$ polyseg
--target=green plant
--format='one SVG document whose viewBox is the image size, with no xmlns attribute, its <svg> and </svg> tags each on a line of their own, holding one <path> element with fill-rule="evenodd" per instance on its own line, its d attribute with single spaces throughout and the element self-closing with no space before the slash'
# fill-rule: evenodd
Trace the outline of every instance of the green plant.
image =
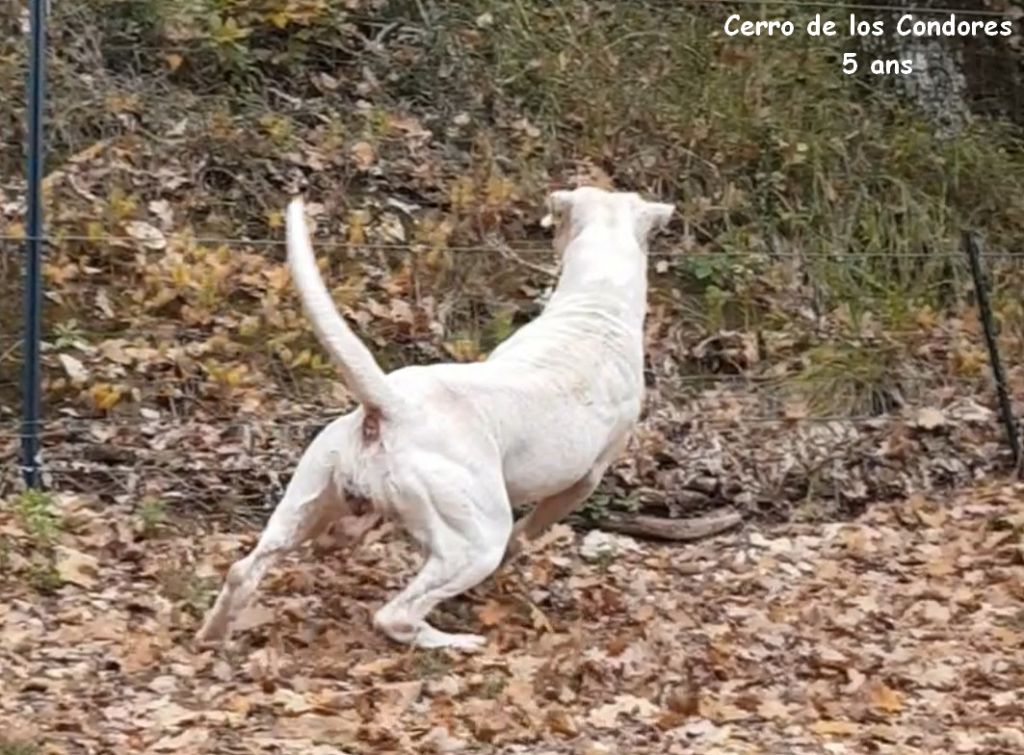
<svg viewBox="0 0 1024 755">
<path fill-rule="evenodd" d="M 4 738 L 0 738 L 0 755 L 39 755 L 42 751 L 40 747 L 36 744 L 21 740 L 11 740 Z"/>
<path fill-rule="evenodd" d="M 508 680 L 504 674 L 496 672 L 485 675 L 483 680 L 479 692 L 482 697 L 489 699 L 494 699 L 498 698 L 507 686 Z"/>
<path fill-rule="evenodd" d="M 142 501 L 138 510 L 138 514 L 142 525 L 142 535 L 147 538 L 156 536 L 161 530 L 167 522 L 167 505 L 165 501 L 157 498 L 148 497 Z"/>
<path fill-rule="evenodd" d="M 51 554 L 42 554 L 38 553 L 33 555 L 25 576 L 29 584 L 39 592 L 47 594 L 54 593 L 62 587 L 64 582 L 57 570 Z"/>
<path fill-rule="evenodd" d="M 414 654 L 413 671 L 417 678 L 435 678 L 448 673 L 451 668 L 451 661 L 444 651 L 440 650 L 423 650 Z"/>
<path fill-rule="evenodd" d="M 898 350 L 891 346 L 879 345 L 862 345 L 851 341 L 811 347 L 803 354 L 803 369 L 795 376 L 788 378 L 785 389 L 795 392 L 797 398 L 803 401 L 811 414 L 831 416 L 877 414 L 892 409 L 893 395 L 900 390 L 902 383 L 898 368 L 901 362 Z"/>
<path fill-rule="evenodd" d="M 79 323 L 74 317 L 56 324 L 53 329 L 55 337 L 54 344 L 58 350 L 64 349 L 74 345 L 83 338 L 83 332 Z"/>
<path fill-rule="evenodd" d="M 16 517 L 28 533 L 42 545 L 49 545 L 55 540 L 61 528 L 61 521 L 55 509 L 55 503 L 51 495 L 45 492 L 33 489 L 22 491 L 13 501 L 13 510 Z"/>
<path fill-rule="evenodd" d="M 213 602 L 216 588 L 214 584 L 199 577 L 194 573 L 184 571 L 175 567 L 160 570 L 157 576 L 160 593 L 173 602 L 180 605 L 187 613 L 197 618 L 202 617 Z"/>
</svg>

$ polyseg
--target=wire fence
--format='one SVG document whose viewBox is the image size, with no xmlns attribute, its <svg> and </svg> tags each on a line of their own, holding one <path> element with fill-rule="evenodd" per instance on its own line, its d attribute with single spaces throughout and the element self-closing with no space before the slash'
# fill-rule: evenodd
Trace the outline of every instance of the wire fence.
<svg viewBox="0 0 1024 755">
<path fill-rule="evenodd" d="M 952 396 L 977 395 L 995 407 L 1016 461 L 1021 454 L 1009 377 L 999 358 L 1014 325 L 1010 316 L 994 318 L 988 293 L 1002 282 L 986 280 L 986 270 L 1017 282 L 1024 248 L 981 249 L 977 240 L 942 248 L 863 250 L 822 230 L 806 248 L 740 250 L 693 242 L 708 233 L 684 210 L 670 240 L 649 253 L 655 299 L 694 316 L 694 324 L 655 318 L 649 379 L 657 393 L 670 394 L 678 425 L 697 431 L 721 428 L 914 424 L 918 411 Z M 317 415 L 330 404 L 322 389 L 308 387 L 331 374 L 328 366 L 296 361 L 309 346 L 294 336 L 295 324 L 265 324 L 253 335 L 244 315 L 258 316 L 261 303 L 246 302 L 243 313 L 230 312 L 234 302 L 209 303 L 200 325 L 149 311 L 139 302 L 93 301 L 101 287 L 87 284 L 121 274 L 145 276 L 103 255 L 110 249 L 129 250 L 140 264 L 205 247 L 280 259 L 284 238 L 264 234 L 179 232 L 171 222 L 123 232 L 124 222 L 104 222 L 89 230 L 58 218 L 43 227 L 45 1 L 32 0 L 28 17 L 27 182 L 4 186 L 4 191 L 25 196 L 26 220 L 21 231 L 0 233 L 1 319 L 18 327 L 0 331 L 0 450 L 18 447 L 26 484 L 39 485 L 42 471 L 69 476 L 83 469 L 75 463 L 46 464 L 48 448 L 61 444 L 116 442 L 120 434 L 133 434 L 135 444 L 173 437 L 201 425 L 243 437 L 241 448 L 258 446 L 269 432 L 287 444 L 323 426 Z M 313 246 L 350 275 L 368 277 L 358 263 L 375 253 L 395 264 L 422 264 L 431 254 L 449 256 L 431 275 L 414 268 L 410 283 L 396 293 L 378 280 L 364 294 L 378 309 L 397 299 L 411 307 L 398 324 L 379 311 L 357 324 L 371 343 L 405 347 L 397 362 L 419 357 L 475 359 L 485 355 L 500 302 L 491 281 L 512 276 L 526 294 L 516 306 L 528 314 L 537 312 L 558 271 L 550 246 L 539 241 L 507 240 L 468 244 L 430 239 L 379 240 L 376 228 L 357 241 L 338 235 L 333 220 L 328 234 L 315 237 Z M 767 7 L 812 12 L 862 11 L 876 13 L 955 14 L 977 19 L 1019 19 L 1014 9 L 932 7 L 881 3 L 820 3 L 797 0 L 691 0 L 665 7 L 664 13 L 687 12 L 689 5 L 747 9 L 763 15 Z M 231 362 L 247 362 L 259 378 L 277 381 L 248 407 L 229 409 L 248 395 L 245 378 L 225 376 Z M 994 377 L 975 366 L 953 375 L 947 366 L 963 355 L 941 356 L 957 339 L 981 352 Z M 87 281 L 65 291 L 44 289 L 44 268 L 52 260 L 75 260 L 70 277 Z M 759 343 L 766 322 L 786 317 L 798 343 L 779 347 Z M 899 326 L 886 321 L 887 311 L 901 304 L 894 290 L 905 293 L 907 309 L 955 313 L 960 325 L 901 312 Z M 187 52 L 191 47 L 164 44 L 150 48 L 103 43 L 104 52 L 156 56 Z M 211 352 L 168 356 L 168 350 L 206 344 L 225 339 L 230 358 L 201 363 Z M 160 353 L 98 358 L 116 340 Z M 834 281 L 852 276 L 867 281 L 850 297 Z M 138 473 L 143 466 L 105 461 L 108 473 Z M 978 328 L 964 330 L 961 322 L 977 313 Z M 17 248 L 24 248 L 23 264 L 8 264 Z M 240 205 L 211 198 L 207 209 Z M 903 277 L 902 288 L 886 285 L 886 276 Z M 18 276 L 24 305 L 13 304 Z M 783 284 L 766 282 L 781 267 Z M 485 267 L 469 269 L 469 260 L 482 260 Z M 232 462 L 234 472 L 252 468 Z M 275 400 L 289 405 L 266 410 Z"/>
</svg>

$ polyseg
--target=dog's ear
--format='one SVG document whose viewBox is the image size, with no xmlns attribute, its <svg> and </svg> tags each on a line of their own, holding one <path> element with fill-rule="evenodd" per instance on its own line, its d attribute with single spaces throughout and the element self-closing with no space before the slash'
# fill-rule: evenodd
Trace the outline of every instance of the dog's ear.
<svg viewBox="0 0 1024 755">
<path fill-rule="evenodd" d="M 547 196 L 546 201 L 547 214 L 541 219 L 541 226 L 545 228 L 551 227 L 561 220 L 564 215 L 569 209 L 572 203 L 573 193 L 568 190 L 557 190 L 552 192 Z"/>
</svg>

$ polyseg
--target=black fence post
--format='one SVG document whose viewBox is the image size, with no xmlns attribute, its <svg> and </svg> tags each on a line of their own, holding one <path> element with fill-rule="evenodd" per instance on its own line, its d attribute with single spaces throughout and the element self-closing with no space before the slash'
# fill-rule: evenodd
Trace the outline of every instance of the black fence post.
<svg viewBox="0 0 1024 755">
<path fill-rule="evenodd" d="M 30 46 L 27 99 L 27 205 L 24 285 L 25 289 L 23 375 L 22 469 L 25 482 L 32 489 L 40 486 L 39 439 L 41 408 L 41 370 L 40 366 L 42 291 L 41 273 L 43 238 L 43 211 L 42 188 L 44 153 L 43 126 L 45 99 L 45 87 L 46 15 L 48 0 L 31 0 L 30 13 Z"/>
<path fill-rule="evenodd" d="M 1018 426 L 1013 413 L 1000 354 L 998 349 L 991 307 L 988 295 L 988 285 L 981 264 L 981 242 L 976 233 L 968 231 L 964 233 L 963 240 L 964 248 L 969 258 L 979 313 L 989 355 L 989 361 L 997 393 L 1001 416 L 1018 473 L 1022 471 L 1022 454 Z"/>
</svg>

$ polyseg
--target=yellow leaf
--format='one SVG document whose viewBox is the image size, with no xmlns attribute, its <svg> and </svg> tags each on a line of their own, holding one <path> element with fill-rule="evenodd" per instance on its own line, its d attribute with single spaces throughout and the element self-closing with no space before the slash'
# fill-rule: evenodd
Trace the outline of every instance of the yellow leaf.
<svg viewBox="0 0 1024 755">
<path fill-rule="evenodd" d="M 450 190 L 450 200 L 454 209 L 459 210 L 464 210 L 469 208 L 472 204 L 474 197 L 474 185 L 471 178 L 463 176 L 457 179 L 453 184 Z"/>
<path fill-rule="evenodd" d="M 282 29 L 288 25 L 291 19 L 287 8 L 266 15 L 267 20 L 277 28 Z"/>
<path fill-rule="evenodd" d="M 223 380 L 229 387 L 236 387 L 242 384 L 247 369 L 245 365 L 240 365 L 227 371 L 223 376 Z"/>
<path fill-rule="evenodd" d="M 89 396 L 93 403 L 97 408 L 105 411 L 110 409 L 119 402 L 123 394 L 122 389 L 116 386 L 106 383 L 98 383 L 90 388 L 89 392 Z"/>
<path fill-rule="evenodd" d="M 274 229 L 281 228 L 283 225 L 283 213 L 278 210 L 273 210 L 267 213 L 267 223 L 269 228 Z"/>
<path fill-rule="evenodd" d="M 175 53 L 166 55 L 165 59 L 169 67 L 172 72 L 177 71 L 183 63 L 183 57 Z"/>
<path fill-rule="evenodd" d="M 348 233 L 347 237 L 348 243 L 357 245 L 366 243 L 366 236 L 365 229 L 369 219 L 367 211 L 357 210 L 349 213 Z"/>
<path fill-rule="evenodd" d="M 453 358 L 462 361 L 476 361 L 480 354 L 479 345 L 472 340 L 464 338 L 459 339 L 455 339 L 444 344 L 445 348 Z"/>
<path fill-rule="evenodd" d="M 184 287 L 190 282 L 191 278 L 190 268 L 182 262 L 174 266 L 171 271 L 171 279 L 174 284 L 179 287 Z"/>
</svg>

